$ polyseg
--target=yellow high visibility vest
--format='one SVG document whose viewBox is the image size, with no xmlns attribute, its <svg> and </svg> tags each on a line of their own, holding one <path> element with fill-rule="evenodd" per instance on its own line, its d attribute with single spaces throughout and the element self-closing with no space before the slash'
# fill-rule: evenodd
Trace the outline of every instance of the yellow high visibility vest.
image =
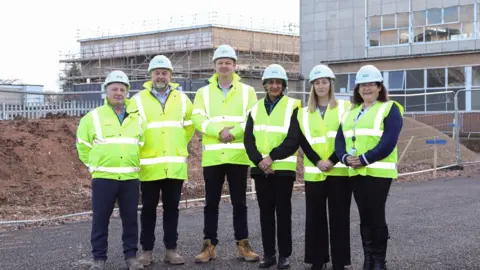
<svg viewBox="0 0 480 270">
<path fill-rule="evenodd" d="M 210 84 L 201 88 L 197 91 L 193 105 L 194 109 L 192 115 L 192 120 L 197 130 L 202 133 L 202 167 L 224 164 L 232 164 L 249 165 L 249 160 L 243 142 L 247 113 L 253 106 L 257 100 L 255 90 L 250 86 L 240 82 L 240 77 L 235 73 L 233 77 L 232 87 L 228 92 L 227 97 L 218 86 L 218 77 L 215 73 L 209 80 Z M 229 132 L 236 138 L 231 143 L 221 143 L 219 133 L 226 127 L 233 127 Z"/>
<path fill-rule="evenodd" d="M 188 97 L 182 92 L 175 89 L 180 85 L 174 83 L 170 83 L 171 90 L 165 104 L 165 109 L 163 109 L 159 101 L 151 93 L 152 81 L 144 83 L 144 89 L 131 98 L 135 101 L 141 115 L 146 119 L 147 125 L 145 140 L 145 144 L 140 153 L 140 163 L 141 167 L 139 178 L 142 181 L 149 181 L 167 179 L 171 179 L 188 180 L 187 160 L 188 156 L 188 144 L 194 134 L 195 129 L 191 121 L 191 115 L 193 108 L 192 103 Z"/>
<path fill-rule="evenodd" d="M 335 139 L 343 114 L 350 108 L 351 104 L 349 101 L 341 100 L 337 100 L 337 105 L 334 109 L 328 106 L 323 119 L 318 111 L 313 112 L 308 112 L 308 107 L 305 107 L 300 110 L 297 118 L 302 132 L 313 149 L 320 157 L 322 160 L 326 160 L 335 152 Z M 304 155 L 304 181 L 324 181 L 327 176 L 348 176 L 348 168 L 339 161 L 329 172 L 323 172 Z"/>
<path fill-rule="evenodd" d="M 394 102 L 398 107 L 402 116 L 404 112 L 403 108 L 398 102 L 392 101 L 386 102 L 377 102 L 365 112 L 363 116 L 359 119 L 354 128 L 354 122 L 363 106 L 358 106 L 344 114 L 342 121 L 342 127 L 345 139 L 347 154 L 354 146 L 356 150 L 356 156 L 360 156 L 375 147 L 379 142 L 384 130 L 383 120 L 388 115 Z M 384 159 L 365 166 L 358 169 L 349 168 L 349 176 L 355 176 L 357 175 L 390 178 L 398 178 L 397 161 L 398 155 L 396 146 L 391 154 Z M 351 140 L 355 135 L 355 143 Z"/>
<path fill-rule="evenodd" d="M 140 170 L 140 147 L 144 145 L 146 124 L 144 120 L 139 116 L 137 108 L 127 98 L 125 101 L 127 116 L 121 124 L 114 110 L 110 107 L 105 98 L 105 104 L 91 111 L 81 118 L 77 131 L 77 138 L 76 147 L 81 161 L 89 168 L 92 178 L 101 178 L 119 180 L 125 180 L 138 179 L 138 175 Z"/>
<path fill-rule="evenodd" d="M 265 157 L 268 156 L 272 149 L 280 145 L 286 137 L 289 129 L 292 115 L 295 108 L 301 108 L 301 101 L 284 95 L 278 102 L 272 112 L 268 116 L 264 102 L 264 98 L 258 101 L 252 109 L 251 111 L 251 115 L 253 122 L 253 134 L 255 138 L 257 150 Z M 274 161 L 271 166 L 273 170 L 285 170 L 296 171 L 297 155 L 297 150 L 293 155 L 284 159 Z M 254 167 L 257 166 L 250 161 L 250 166 Z"/>
</svg>

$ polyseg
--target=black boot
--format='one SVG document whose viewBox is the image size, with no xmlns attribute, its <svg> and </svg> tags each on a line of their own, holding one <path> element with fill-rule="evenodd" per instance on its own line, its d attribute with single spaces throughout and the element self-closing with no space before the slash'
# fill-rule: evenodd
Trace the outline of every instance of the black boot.
<svg viewBox="0 0 480 270">
<path fill-rule="evenodd" d="M 388 227 L 385 226 L 385 227 L 372 230 L 373 250 L 373 254 L 374 264 L 372 269 L 375 270 L 387 270 L 386 265 L 386 258 L 387 244 L 389 237 Z"/>
<path fill-rule="evenodd" d="M 279 257 L 279 260 L 277 265 L 277 269 L 289 269 L 290 267 L 290 262 L 288 258 L 289 257 Z"/>
<path fill-rule="evenodd" d="M 361 225 L 360 227 L 361 231 L 360 230 L 361 235 L 362 243 L 364 254 L 364 259 L 363 270 L 369 270 L 373 269 L 374 262 L 372 250 L 372 231 L 370 228 Z"/>
<path fill-rule="evenodd" d="M 276 256 L 266 256 L 261 260 L 259 264 L 259 268 L 269 268 L 277 263 L 276 258 Z"/>
</svg>

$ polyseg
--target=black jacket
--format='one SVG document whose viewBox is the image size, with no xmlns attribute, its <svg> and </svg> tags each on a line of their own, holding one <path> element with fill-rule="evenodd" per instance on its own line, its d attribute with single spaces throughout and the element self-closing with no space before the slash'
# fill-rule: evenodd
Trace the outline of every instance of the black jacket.
<svg viewBox="0 0 480 270">
<path fill-rule="evenodd" d="M 306 157 L 315 165 L 321 159 L 318 154 L 314 151 L 301 131 L 297 118 L 298 108 L 293 111 L 288 132 L 286 137 L 280 145 L 272 149 L 269 155 L 273 161 L 286 158 L 290 156 L 301 147 Z M 251 168 L 251 175 L 264 175 L 264 172 L 257 165 L 264 159 L 256 147 L 255 138 L 253 135 L 253 120 L 249 114 L 246 125 L 244 139 L 245 148 L 250 160 L 258 167 Z M 276 170 L 274 175 L 289 176 L 295 176 L 296 172 L 284 170 Z M 335 164 L 339 161 L 334 152 L 329 159 Z"/>
</svg>

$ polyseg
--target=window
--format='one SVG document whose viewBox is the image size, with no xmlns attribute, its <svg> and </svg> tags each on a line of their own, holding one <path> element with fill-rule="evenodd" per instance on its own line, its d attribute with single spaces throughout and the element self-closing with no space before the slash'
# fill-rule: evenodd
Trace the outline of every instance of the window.
<svg viewBox="0 0 480 270">
<path fill-rule="evenodd" d="M 348 80 L 348 74 L 342 74 L 340 75 L 336 75 L 335 86 L 335 92 L 338 93 L 343 93 L 347 92 Z"/>
<path fill-rule="evenodd" d="M 442 9 L 440 8 L 435 8 L 431 9 L 428 9 L 427 12 L 427 24 L 430 25 L 437 24 L 441 24 L 442 22 Z"/>
<path fill-rule="evenodd" d="M 437 92 L 443 92 L 446 90 L 444 89 L 428 89 L 427 88 L 426 93 L 433 93 L 429 95 L 426 95 L 426 110 L 429 111 L 446 111 L 447 109 L 447 94 L 439 93 L 435 93 Z"/>
<path fill-rule="evenodd" d="M 399 13 L 395 14 L 391 14 L 379 16 L 373 16 L 369 17 L 369 38 L 371 47 L 395 45 L 408 43 L 408 39 L 409 35 L 408 31 L 409 23 L 409 13 Z"/>
<path fill-rule="evenodd" d="M 465 68 L 463 67 L 449 67 L 448 70 L 448 83 L 447 87 L 461 87 L 465 86 Z"/>
<path fill-rule="evenodd" d="M 405 89 L 404 71 L 392 71 L 390 72 L 389 73 L 389 86 L 388 84 L 389 89 Z"/>
<path fill-rule="evenodd" d="M 425 95 L 423 95 L 425 92 L 424 88 L 423 90 L 409 91 L 406 92 L 407 96 L 405 98 L 405 107 L 406 111 L 410 112 L 415 111 L 425 111 Z M 423 94 L 421 95 L 417 95 L 413 96 L 413 94 Z"/>
<path fill-rule="evenodd" d="M 427 69 L 427 87 L 430 88 L 441 87 L 445 87 L 445 68 L 440 68 L 438 69 Z"/>
<path fill-rule="evenodd" d="M 404 108 L 406 107 L 406 103 L 405 101 L 406 99 L 405 92 L 404 90 L 398 91 L 393 90 L 389 90 L 389 98 L 392 100 L 399 102 Z M 399 95 L 400 96 L 395 96 L 395 95 Z"/>
<path fill-rule="evenodd" d="M 406 87 L 407 89 L 424 88 L 424 70 L 407 70 L 406 73 Z"/>
<path fill-rule="evenodd" d="M 388 81 L 387 89 L 388 89 L 390 98 L 402 104 L 407 112 L 442 111 L 453 111 L 455 107 L 454 98 L 458 91 L 458 106 L 459 110 L 465 110 L 466 106 L 466 95 L 464 90 L 466 83 L 466 67 L 442 67 L 438 68 L 407 70 L 395 70 L 385 73 L 385 81 Z M 472 67 L 472 89 L 480 89 L 480 65 Z M 472 91 L 472 100 L 476 100 L 480 99 L 480 91 Z M 472 110 L 475 107 L 480 110 L 480 103 L 472 102 Z M 446 93 L 447 91 L 453 93 Z"/>
<path fill-rule="evenodd" d="M 412 22 L 410 24 L 410 13 L 402 13 L 379 15 L 369 17 L 369 25 L 368 34 L 370 41 L 370 47 L 400 45 L 400 44 L 417 43 L 472 39 L 479 35 L 480 27 L 480 2 L 479 4 L 461 5 L 417 11 L 411 13 Z M 478 21 L 478 27 L 474 26 L 475 21 Z M 477 14 L 474 13 L 476 7 Z"/>
</svg>

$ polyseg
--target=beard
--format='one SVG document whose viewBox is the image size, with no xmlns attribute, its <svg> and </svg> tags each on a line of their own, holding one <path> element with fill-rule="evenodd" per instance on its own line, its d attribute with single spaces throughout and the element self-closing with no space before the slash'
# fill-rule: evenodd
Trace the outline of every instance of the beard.
<svg viewBox="0 0 480 270">
<path fill-rule="evenodd" d="M 167 83 L 161 82 L 157 82 L 153 83 L 153 85 L 154 89 L 158 91 L 159 90 L 164 90 L 167 85 Z"/>
</svg>

